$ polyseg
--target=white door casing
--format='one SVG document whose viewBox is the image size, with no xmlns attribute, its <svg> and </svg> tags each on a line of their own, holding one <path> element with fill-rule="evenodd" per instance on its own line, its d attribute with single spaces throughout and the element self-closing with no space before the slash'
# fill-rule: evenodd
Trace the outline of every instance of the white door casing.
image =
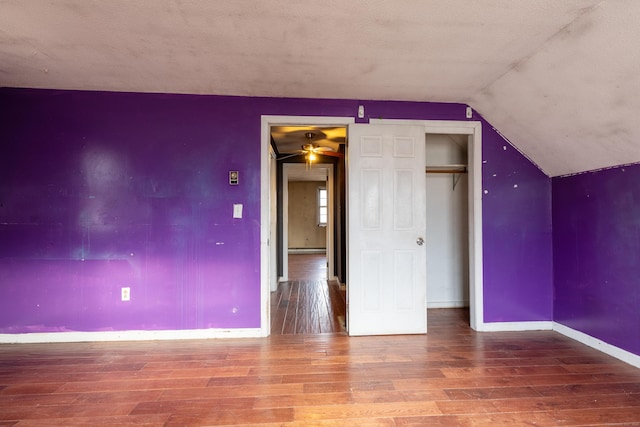
<svg viewBox="0 0 640 427">
<path fill-rule="evenodd" d="M 270 200 L 277 195 L 270 192 L 270 179 L 271 165 L 269 151 L 271 137 L 270 130 L 272 126 L 301 125 L 310 125 L 308 124 L 331 126 L 349 125 L 356 120 L 352 117 L 306 116 L 283 116 L 261 115 L 260 177 L 260 196 L 261 200 L 260 209 L 260 300 L 261 306 L 259 336 L 268 336 L 270 332 L 270 303 L 271 289 L 269 280 L 271 271 L 275 266 L 275 262 L 271 262 L 271 254 L 270 245 L 276 245 L 274 241 L 270 242 Z"/>
<path fill-rule="evenodd" d="M 419 244 L 419 240 L 425 238 L 426 214 L 424 167 L 425 149 L 424 126 L 374 125 L 355 124 L 349 126 L 348 179 L 348 262 L 347 282 L 348 302 L 348 331 L 350 335 L 412 334 L 427 333 L 426 293 L 426 253 L 424 245 Z"/>
<path fill-rule="evenodd" d="M 277 170 L 277 162 L 275 155 L 271 146 L 269 146 L 270 168 L 270 195 L 273 196 L 269 198 L 270 211 L 269 238 L 269 254 L 270 258 L 269 267 L 269 272 L 270 292 L 274 292 L 277 291 L 278 284 L 277 263 L 277 245 L 275 244 L 277 240 L 277 200 L 276 196 L 277 192 L 277 178 L 276 174 Z"/>
</svg>

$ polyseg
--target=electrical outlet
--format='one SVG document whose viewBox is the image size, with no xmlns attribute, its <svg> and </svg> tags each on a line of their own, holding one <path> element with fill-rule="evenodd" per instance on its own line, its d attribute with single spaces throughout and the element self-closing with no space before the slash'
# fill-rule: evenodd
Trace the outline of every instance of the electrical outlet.
<svg viewBox="0 0 640 427">
<path fill-rule="evenodd" d="M 130 287 L 125 287 L 121 288 L 121 300 L 124 301 L 130 301 Z"/>
</svg>

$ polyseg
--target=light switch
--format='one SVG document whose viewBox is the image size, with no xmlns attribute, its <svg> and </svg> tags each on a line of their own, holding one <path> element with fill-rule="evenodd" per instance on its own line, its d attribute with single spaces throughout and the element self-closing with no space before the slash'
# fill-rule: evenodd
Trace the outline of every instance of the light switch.
<svg viewBox="0 0 640 427">
<path fill-rule="evenodd" d="M 233 207 L 233 218 L 242 218 L 243 205 L 241 204 L 234 204 Z"/>
</svg>

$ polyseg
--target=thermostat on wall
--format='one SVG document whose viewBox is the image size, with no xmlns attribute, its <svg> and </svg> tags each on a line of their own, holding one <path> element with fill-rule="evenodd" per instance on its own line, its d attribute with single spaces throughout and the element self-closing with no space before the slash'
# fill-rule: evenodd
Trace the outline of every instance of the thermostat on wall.
<svg viewBox="0 0 640 427">
<path fill-rule="evenodd" d="M 238 185 L 239 179 L 239 172 L 237 171 L 229 171 L 229 184 L 232 185 Z"/>
</svg>

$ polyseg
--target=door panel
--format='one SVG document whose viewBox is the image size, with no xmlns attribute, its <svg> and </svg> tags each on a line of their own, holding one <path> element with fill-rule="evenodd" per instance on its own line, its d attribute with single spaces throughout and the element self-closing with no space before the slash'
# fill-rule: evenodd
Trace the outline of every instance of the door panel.
<svg viewBox="0 0 640 427">
<path fill-rule="evenodd" d="M 376 125 L 358 125 L 349 125 L 348 234 L 348 329 L 350 335 L 368 335 L 426 333 L 426 247 L 417 244 L 417 238 L 425 238 L 425 190 L 424 167 L 425 145 L 424 126 Z"/>
</svg>

